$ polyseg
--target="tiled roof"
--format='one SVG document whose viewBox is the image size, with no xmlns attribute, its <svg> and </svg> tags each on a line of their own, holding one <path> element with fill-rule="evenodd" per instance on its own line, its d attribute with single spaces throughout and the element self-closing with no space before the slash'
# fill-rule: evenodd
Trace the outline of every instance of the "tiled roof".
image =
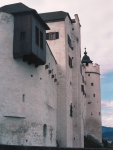
<svg viewBox="0 0 113 150">
<path fill-rule="evenodd" d="M 71 22 L 72 22 L 72 21 L 68 13 L 63 11 L 58 11 L 54 12 L 44 13 L 39 14 L 45 22 L 54 21 L 61 20 L 65 19 L 67 15 L 68 15 Z"/>
<path fill-rule="evenodd" d="M 0 11 L 9 13 L 13 13 L 11 14 L 15 13 L 24 12 L 33 11 L 37 12 L 36 11 L 35 9 L 32 9 L 28 7 L 22 3 L 13 3 L 15 4 L 6 5 L 0 8 Z"/>
<path fill-rule="evenodd" d="M 33 12 L 44 26 L 45 26 L 45 29 L 48 30 L 50 29 L 45 22 L 40 16 L 35 9 L 30 8 L 25 5 L 22 3 L 13 3 L 15 4 L 6 5 L 0 8 L 0 12 L 4 12 L 13 14 L 25 12 Z"/>
</svg>

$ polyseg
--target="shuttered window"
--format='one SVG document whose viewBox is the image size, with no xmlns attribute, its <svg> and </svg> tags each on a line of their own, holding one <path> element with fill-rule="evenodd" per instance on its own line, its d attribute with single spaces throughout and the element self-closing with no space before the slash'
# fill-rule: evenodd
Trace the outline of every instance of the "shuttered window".
<svg viewBox="0 0 113 150">
<path fill-rule="evenodd" d="M 46 33 L 46 40 L 52 40 L 59 39 L 59 32 L 49 32 L 51 33 Z"/>
</svg>

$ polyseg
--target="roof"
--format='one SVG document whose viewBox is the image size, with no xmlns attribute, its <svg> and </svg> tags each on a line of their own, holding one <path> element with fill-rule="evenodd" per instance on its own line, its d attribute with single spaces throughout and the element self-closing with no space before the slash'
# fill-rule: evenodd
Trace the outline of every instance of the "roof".
<svg viewBox="0 0 113 150">
<path fill-rule="evenodd" d="M 53 12 L 43 13 L 39 14 L 45 22 L 56 21 L 60 20 L 64 20 L 66 18 L 67 14 L 72 24 L 72 21 L 69 14 L 67 12 L 61 11 L 55 11 L 57 12 Z"/>
<path fill-rule="evenodd" d="M 87 52 L 85 50 L 84 54 L 85 54 L 82 59 L 82 63 L 92 63 L 94 61 L 91 61 L 89 56 L 87 56 Z"/>
<path fill-rule="evenodd" d="M 6 5 L 0 8 L 0 10 L 1 12 L 12 13 L 12 14 L 21 12 L 25 12 L 32 11 L 36 12 L 36 10 L 28 7 L 22 3 L 13 3 L 15 4 Z"/>
<path fill-rule="evenodd" d="M 13 14 L 27 12 L 33 12 L 44 26 L 46 30 L 49 30 L 50 28 L 48 26 L 40 16 L 35 9 L 30 8 L 22 3 L 20 2 L 21 3 L 16 3 L 8 5 L 6 5 L 0 8 L 0 12 L 4 12 Z"/>
</svg>

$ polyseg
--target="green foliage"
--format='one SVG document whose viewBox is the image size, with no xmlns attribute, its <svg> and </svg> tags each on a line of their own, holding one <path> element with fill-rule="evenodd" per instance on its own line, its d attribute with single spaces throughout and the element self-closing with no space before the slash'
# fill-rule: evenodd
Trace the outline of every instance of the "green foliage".
<svg viewBox="0 0 113 150">
<path fill-rule="evenodd" d="M 107 140 L 106 139 L 102 139 L 102 142 L 104 146 L 104 148 L 108 148 L 108 144 L 109 145 Z"/>
<path fill-rule="evenodd" d="M 92 136 L 91 135 L 87 135 L 87 136 L 88 137 L 84 136 L 84 148 L 103 148 L 102 144 L 96 139 Z"/>
</svg>

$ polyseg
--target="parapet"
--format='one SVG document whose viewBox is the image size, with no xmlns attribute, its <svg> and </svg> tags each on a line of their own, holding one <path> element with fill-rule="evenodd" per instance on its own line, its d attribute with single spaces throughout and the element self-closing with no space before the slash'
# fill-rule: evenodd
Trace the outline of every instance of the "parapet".
<svg viewBox="0 0 113 150">
<path fill-rule="evenodd" d="M 86 72 L 90 72 L 94 73 L 92 72 L 99 74 L 100 74 L 100 65 L 99 65 L 96 63 L 88 63 L 88 66 L 86 66 L 86 63 L 83 63 L 86 69 Z"/>
</svg>

